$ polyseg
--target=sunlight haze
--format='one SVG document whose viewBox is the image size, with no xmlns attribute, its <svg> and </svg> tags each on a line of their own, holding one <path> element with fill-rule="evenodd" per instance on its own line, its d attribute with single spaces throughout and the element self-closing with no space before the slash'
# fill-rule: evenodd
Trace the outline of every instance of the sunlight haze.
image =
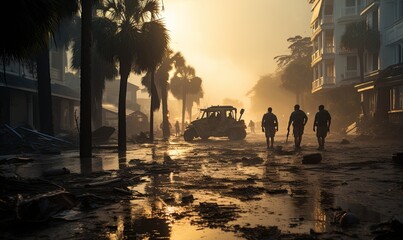
<svg viewBox="0 0 403 240">
<path fill-rule="evenodd" d="M 309 2 L 302 0 L 176 0 L 164 0 L 165 9 L 161 15 L 169 31 L 171 40 L 170 45 L 173 50 L 182 52 L 188 64 L 194 67 L 198 76 L 202 78 L 205 95 L 201 102 L 202 106 L 222 104 L 224 98 L 240 99 L 247 108 L 250 103 L 246 94 L 256 83 L 260 76 L 274 72 L 277 66 L 273 58 L 278 55 L 289 54 L 287 38 L 297 35 L 310 36 L 309 20 L 311 15 Z M 140 85 L 138 80 L 136 84 Z"/>
</svg>

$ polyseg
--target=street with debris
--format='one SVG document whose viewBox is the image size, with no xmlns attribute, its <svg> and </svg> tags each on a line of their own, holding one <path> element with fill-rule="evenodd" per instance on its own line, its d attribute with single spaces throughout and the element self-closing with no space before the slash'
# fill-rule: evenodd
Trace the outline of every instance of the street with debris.
<svg viewBox="0 0 403 240">
<path fill-rule="evenodd" d="M 318 151 L 316 139 L 313 134 L 304 135 L 301 151 L 295 152 L 292 141 L 285 144 L 285 134 L 276 136 L 275 148 L 267 150 L 263 133 L 247 134 L 246 140 L 230 141 L 225 138 L 215 138 L 185 142 L 180 136 L 167 141 L 158 140 L 154 143 L 130 144 L 126 155 L 118 154 L 113 145 L 95 149 L 93 159 L 80 159 L 77 150 L 63 151 L 60 155 L 38 154 L 8 155 L 0 159 L 1 186 L 0 209 L 0 238 L 5 239 L 401 239 L 403 211 L 403 163 L 394 157 L 403 147 L 401 141 L 386 139 L 372 139 L 368 137 L 329 135 L 325 151 Z M 320 154 L 321 160 L 311 163 L 303 162 L 304 157 Z"/>
</svg>

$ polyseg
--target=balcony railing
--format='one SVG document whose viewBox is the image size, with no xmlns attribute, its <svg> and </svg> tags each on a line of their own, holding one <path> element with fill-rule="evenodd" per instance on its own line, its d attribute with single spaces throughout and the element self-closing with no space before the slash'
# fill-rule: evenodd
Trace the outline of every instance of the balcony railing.
<svg viewBox="0 0 403 240">
<path fill-rule="evenodd" d="M 361 12 L 363 8 L 363 5 L 356 5 L 358 6 L 346 7 L 341 8 L 340 17 L 351 17 L 360 15 Z"/>
<path fill-rule="evenodd" d="M 316 51 L 312 54 L 312 62 L 315 62 L 322 54 L 322 49 L 320 49 Z"/>
<path fill-rule="evenodd" d="M 403 19 L 394 24 L 393 26 L 386 30 L 386 33 L 384 38 L 385 42 L 386 45 L 394 42 L 403 38 Z"/>
<path fill-rule="evenodd" d="M 334 54 L 335 52 L 335 47 L 333 46 L 328 46 L 324 48 L 324 53 L 327 54 Z"/>
<path fill-rule="evenodd" d="M 325 86 L 331 86 L 336 84 L 334 76 L 322 76 L 312 82 L 312 90 L 314 91 L 319 88 Z"/>
</svg>

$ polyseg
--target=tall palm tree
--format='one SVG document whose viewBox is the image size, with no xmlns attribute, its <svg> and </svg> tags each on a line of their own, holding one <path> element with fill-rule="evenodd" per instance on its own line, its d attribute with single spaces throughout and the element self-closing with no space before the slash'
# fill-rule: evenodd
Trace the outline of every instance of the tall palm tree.
<svg viewBox="0 0 403 240">
<path fill-rule="evenodd" d="M 92 0 L 81 0 L 82 14 L 81 41 L 82 46 L 81 55 L 81 63 L 80 100 L 80 158 L 90 158 L 92 155 L 92 145 L 91 110 L 91 68 L 92 70 L 91 61 L 91 52 L 92 38 L 91 34 L 92 30 L 92 7 L 93 3 Z"/>
<path fill-rule="evenodd" d="M 182 118 L 181 129 L 184 130 L 185 111 L 186 113 L 187 95 L 190 94 L 195 94 L 202 91 L 201 84 L 201 79 L 195 75 L 195 70 L 193 67 L 186 65 L 185 61 L 183 60 L 177 62 L 179 63 L 176 67 L 175 74 L 171 80 L 170 84 L 170 88 L 171 92 L 175 98 L 182 100 Z"/>
<path fill-rule="evenodd" d="M 141 41 L 139 41 L 139 48 L 138 55 L 136 60 L 136 64 L 140 70 L 145 71 L 151 75 L 151 95 L 150 118 L 150 140 L 153 141 L 154 139 L 153 122 L 153 112 L 159 108 L 159 101 L 155 84 L 155 72 L 159 64 L 161 64 L 164 56 L 168 49 L 169 36 L 165 27 L 163 23 L 159 21 L 151 21 L 143 24 L 141 31 Z M 166 91 L 163 91 L 165 95 L 164 98 L 167 99 Z M 167 110 L 167 106 L 165 106 L 164 110 Z M 167 114 L 166 115 L 165 119 L 166 121 Z M 163 87 L 166 89 L 166 86 Z"/>
<path fill-rule="evenodd" d="M 123 1 L 113 0 L 104 0 L 101 9 L 103 13 L 104 19 L 103 23 L 112 35 L 105 36 L 104 41 L 97 45 L 100 53 L 107 59 L 116 59 L 119 65 L 120 82 L 118 115 L 118 151 L 126 151 L 126 100 L 127 82 L 129 75 L 132 71 L 139 73 L 143 71 L 149 72 L 152 76 L 151 87 L 155 86 L 153 82 L 155 69 L 162 58 L 167 47 L 168 39 L 167 31 L 162 23 L 157 19 L 159 11 L 159 5 L 157 0 L 127 0 Z M 155 99 L 156 95 L 154 90 L 151 95 L 152 99 L 150 119 L 150 130 L 152 130 L 152 111 L 157 107 Z"/>
<path fill-rule="evenodd" d="M 93 22 L 92 32 L 93 38 L 93 45 L 91 49 L 91 60 L 94 66 L 98 66 L 91 69 L 91 88 L 93 96 L 91 100 L 91 107 L 92 125 L 95 129 L 101 127 L 102 123 L 102 103 L 103 95 L 105 88 L 105 81 L 110 80 L 108 81 L 114 80 L 118 73 L 115 62 L 111 62 L 107 61 L 97 52 L 95 47 L 98 43 L 99 39 L 103 37 L 102 31 L 105 29 L 99 29 L 103 26 L 97 23 L 98 19 L 94 19 Z M 72 59 L 72 65 L 73 69 L 79 70 L 81 66 L 81 40 L 78 36 L 73 42 L 72 50 L 73 54 Z"/>
<path fill-rule="evenodd" d="M 380 43 L 380 35 L 378 30 L 372 29 L 364 20 L 357 22 L 353 22 L 346 25 L 345 31 L 341 38 L 341 46 L 347 50 L 357 50 L 357 53 L 359 61 L 360 81 L 363 82 L 364 80 L 364 55 L 365 51 L 372 53 L 376 53 L 379 51 Z"/>
</svg>

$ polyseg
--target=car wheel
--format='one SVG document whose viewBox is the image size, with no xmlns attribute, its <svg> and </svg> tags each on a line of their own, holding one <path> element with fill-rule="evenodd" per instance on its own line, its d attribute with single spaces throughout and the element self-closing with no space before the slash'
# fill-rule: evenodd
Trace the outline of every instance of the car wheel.
<svg viewBox="0 0 403 240">
<path fill-rule="evenodd" d="M 186 131 L 185 129 L 184 136 L 184 140 L 187 141 L 192 141 L 194 138 L 194 130 L 192 129 L 187 129 Z"/>
</svg>

